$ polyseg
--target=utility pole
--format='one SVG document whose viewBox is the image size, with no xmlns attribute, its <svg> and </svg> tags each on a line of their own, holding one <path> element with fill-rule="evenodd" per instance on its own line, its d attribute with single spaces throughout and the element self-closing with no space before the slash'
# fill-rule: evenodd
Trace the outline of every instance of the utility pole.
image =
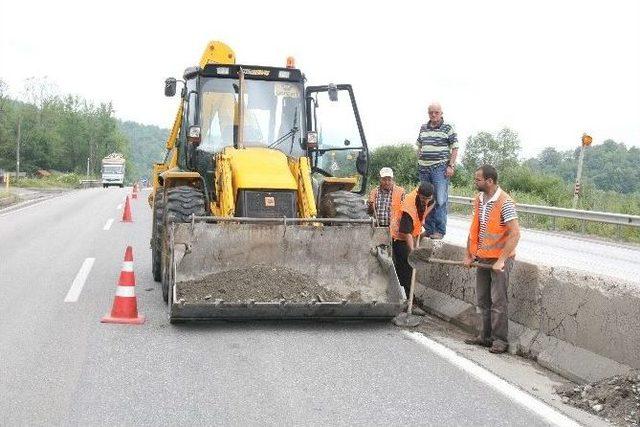
<svg viewBox="0 0 640 427">
<path fill-rule="evenodd" d="M 585 148 L 591 145 L 592 141 L 592 137 L 584 133 L 581 140 L 581 146 L 578 164 L 576 179 L 574 189 L 574 196 L 572 206 L 573 210 L 577 208 L 578 201 L 581 188 L 581 177 L 582 173 L 584 156 Z"/>
<path fill-rule="evenodd" d="M 89 175 L 90 163 L 90 157 L 87 157 L 87 170 L 86 175 L 88 180 L 89 179 Z"/>
<path fill-rule="evenodd" d="M 19 178 L 20 172 L 20 150 L 21 128 L 21 116 L 18 117 L 17 138 L 16 160 L 16 182 L 17 184 Z"/>
</svg>

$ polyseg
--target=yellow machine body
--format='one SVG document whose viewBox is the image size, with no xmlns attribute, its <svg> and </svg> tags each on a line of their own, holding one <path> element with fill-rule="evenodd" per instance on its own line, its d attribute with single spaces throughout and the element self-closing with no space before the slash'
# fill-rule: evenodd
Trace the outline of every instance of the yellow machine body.
<svg viewBox="0 0 640 427">
<path fill-rule="evenodd" d="M 330 177 L 328 172 L 313 174 L 308 152 L 292 156 L 293 149 L 285 152 L 275 148 L 279 140 L 267 141 L 271 146 L 245 146 L 244 123 L 250 128 L 256 117 L 244 114 L 243 93 L 244 72 L 241 68 L 235 91 L 203 92 L 199 99 L 200 117 L 216 117 L 221 129 L 233 127 L 234 145 L 208 151 L 190 144 L 200 144 L 211 130 L 194 119 L 195 138 L 191 134 L 191 124 L 183 122 L 188 102 L 184 92 L 166 144 L 167 154 L 164 162 L 153 164 L 153 192 L 149 200 L 153 210 L 152 260 L 154 280 L 162 282 L 163 297 L 169 303 L 169 321 L 227 319 L 387 319 L 400 313 L 406 306 L 406 296 L 398 281 L 390 256 L 390 238 L 387 229 L 378 228 L 366 213 L 364 201 L 351 191 L 358 183 L 358 177 Z M 214 41 L 208 44 L 199 62 L 200 69 L 212 64 L 235 64 L 235 53 L 226 44 Z M 229 291 L 221 290 L 221 277 L 229 273 L 250 275 L 251 286 L 263 287 L 247 297 L 230 295 L 242 284 L 228 283 Z M 256 284 L 263 274 L 254 274 L 255 269 L 284 278 Z M 190 163 L 189 150 L 195 150 L 214 158 L 196 157 L 197 163 Z M 203 296 L 195 293 L 203 281 L 212 286 Z M 277 288 L 274 294 L 266 295 L 263 291 L 273 284 Z M 334 214 L 327 215 L 326 200 L 333 204 Z M 339 207 L 349 211 L 341 218 L 337 213 Z M 351 215 L 362 208 L 363 217 Z M 182 161 L 189 166 L 189 170 L 181 169 Z M 272 218 L 284 211 L 283 217 Z"/>
</svg>

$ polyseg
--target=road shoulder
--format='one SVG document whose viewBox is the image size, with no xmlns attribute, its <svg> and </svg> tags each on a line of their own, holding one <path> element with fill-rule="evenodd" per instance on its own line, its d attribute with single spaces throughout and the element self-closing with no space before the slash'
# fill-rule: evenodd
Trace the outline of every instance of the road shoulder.
<svg viewBox="0 0 640 427">
<path fill-rule="evenodd" d="M 558 387 L 566 388 L 575 384 L 554 373 L 539 366 L 532 360 L 509 354 L 493 355 L 485 348 L 465 344 L 463 340 L 469 336 L 462 330 L 442 320 L 427 314 L 423 319 L 422 324 L 415 328 L 407 328 L 407 330 L 419 332 L 503 379 L 585 426 L 606 426 L 610 425 L 603 419 L 569 405 L 563 403 L 561 397 L 555 391 Z"/>
</svg>

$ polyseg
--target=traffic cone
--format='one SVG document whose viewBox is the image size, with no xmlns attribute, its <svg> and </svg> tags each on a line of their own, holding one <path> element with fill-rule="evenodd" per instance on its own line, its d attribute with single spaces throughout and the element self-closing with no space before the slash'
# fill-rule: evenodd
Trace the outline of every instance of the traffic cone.
<svg viewBox="0 0 640 427">
<path fill-rule="evenodd" d="M 123 212 L 123 216 L 121 222 L 133 222 L 132 217 L 130 205 L 129 201 L 129 197 L 127 195 Z"/>
<path fill-rule="evenodd" d="M 126 248 L 124 260 L 117 287 L 111 313 L 101 318 L 101 323 L 141 324 L 144 323 L 145 317 L 138 314 L 137 305 L 137 299 L 135 295 L 135 277 L 133 269 L 133 263 L 132 246 Z"/>
</svg>

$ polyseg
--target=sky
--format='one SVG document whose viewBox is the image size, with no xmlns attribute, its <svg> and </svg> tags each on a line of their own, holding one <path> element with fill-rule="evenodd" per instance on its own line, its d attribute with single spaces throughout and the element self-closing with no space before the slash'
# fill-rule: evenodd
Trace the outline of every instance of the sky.
<svg viewBox="0 0 640 427">
<path fill-rule="evenodd" d="M 577 147 L 584 131 L 593 136 L 595 145 L 609 139 L 640 147 L 640 1 L 492 1 L 402 1 L 369 3 L 326 0 L 321 2 L 288 1 L 180 2 L 111 0 L 107 2 L 0 0 L 0 78 L 8 84 L 12 97 L 23 95 L 25 78 L 46 78 L 59 92 L 79 95 L 95 102 L 112 102 L 118 118 L 170 128 L 179 101 L 163 96 L 164 78 L 181 76 L 187 66 L 196 65 L 208 40 L 221 40 L 233 48 L 240 64 L 284 66 L 287 56 L 293 56 L 311 84 L 352 83 L 369 146 L 415 141 L 421 123 L 427 120 L 427 106 L 435 100 L 442 105 L 445 120 L 455 125 L 463 148 L 468 136 L 481 131 L 497 132 L 505 126 L 517 131 L 521 139 L 523 157 L 532 157 L 549 145 L 563 151 Z"/>
</svg>

